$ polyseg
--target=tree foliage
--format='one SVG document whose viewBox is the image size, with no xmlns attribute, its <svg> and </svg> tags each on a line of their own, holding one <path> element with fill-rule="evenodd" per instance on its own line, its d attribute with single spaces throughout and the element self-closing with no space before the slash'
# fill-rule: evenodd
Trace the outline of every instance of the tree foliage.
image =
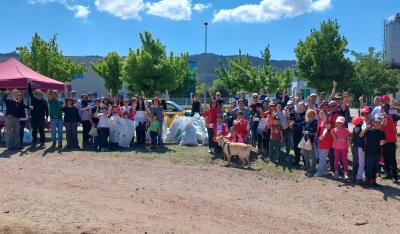
<svg viewBox="0 0 400 234">
<path fill-rule="evenodd" d="M 230 93 L 225 84 L 224 84 L 222 80 L 218 79 L 213 81 L 213 85 L 209 90 L 215 95 L 216 92 L 220 92 L 222 98 L 223 97 L 227 97 L 231 96 L 229 95 Z"/>
<path fill-rule="evenodd" d="M 322 22 L 321 25 L 320 30 L 312 29 L 310 34 L 304 41 L 299 40 L 298 44 L 294 51 L 297 58 L 297 66 L 299 70 L 299 76 L 307 81 L 307 86 L 315 88 L 319 91 L 326 91 L 332 89 L 332 81 L 335 80 L 340 85 L 345 85 L 349 79 L 353 76 L 353 70 L 351 61 L 343 55 L 349 51 L 345 48 L 348 44 L 347 39 L 339 34 L 339 26 L 336 20 L 334 21 L 328 20 L 328 22 Z M 338 88 L 345 88 L 344 86 Z"/>
<path fill-rule="evenodd" d="M 122 71 L 122 78 L 127 84 L 127 89 L 134 93 L 139 93 L 143 90 L 149 93 L 153 93 L 156 91 L 164 90 L 168 89 L 171 96 L 182 93 L 179 87 L 184 85 L 188 87 L 195 84 L 195 82 L 190 75 L 190 70 L 187 53 L 176 55 L 171 51 L 167 57 L 167 55 L 165 46 L 157 39 L 156 41 L 147 30 L 144 34 L 140 33 L 140 38 L 142 45 L 136 50 L 129 49 L 128 55 L 124 60 Z"/>
<path fill-rule="evenodd" d="M 283 71 L 275 71 L 270 64 L 271 53 L 270 55 L 269 45 L 260 53 L 264 60 L 264 65 L 253 66 L 248 54 L 243 55 L 240 49 L 239 54 L 234 56 L 233 59 L 227 59 L 228 68 L 225 67 L 221 60 L 219 60 L 219 67 L 216 71 L 221 82 L 225 85 L 227 90 L 232 93 L 243 90 L 250 92 L 258 92 L 260 88 L 266 88 L 270 90 L 276 90 L 278 87 L 284 89 L 289 87 L 293 77 L 292 70 L 286 69 Z"/>
<path fill-rule="evenodd" d="M 29 44 L 28 42 L 29 48 L 26 46 L 20 46 L 15 49 L 20 52 L 19 53 L 21 60 L 25 65 L 39 73 L 46 76 L 65 83 L 70 82 L 75 78 L 75 74 L 80 74 L 87 73 L 88 71 L 85 63 L 78 64 L 77 61 L 72 62 L 70 58 L 66 58 L 59 49 L 56 42 L 56 38 L 57 34 L 47 42 L 40 38 L 39 34 L 36 32 Z"/>
<path fill-rule="evenodd" d="M 122 87 L 123 82 L 121 78 L 121 74 L 122 66 L 123 64 L 122 59 L 118 54 L 117 52 L 109 52 L 104 58 L 104 60 L 99 60 L 96 65 L 94 62 L 90 62 L 91 67 L 94 72 L 95 72 L 104 79 L 105 83 L 104 85 L 106 89 L 112 89 L 113 95 L 115 95 L 119 92 L 117 91 L 123 88 Z"/>
<path fill-rule="evenodd" d="M 368 47 L 368 53 L 358 53 L 354 51 L 351 51 L 351 55 L 355 57 L 353 64 L 354 68 L 354 76 L 349 80 L 348 84 L 350 92 L 357 98 L 363 95 L 367 96 L 376 95 L 381 95 L 389 93 L 394 93 L 398 91 L 398 85 L 400 81 L 400 76 L 396 74 L 390 70 L 390 66 L 385 60 L 382 52 L 376 52 L 374 47 Z"/>
</svg>

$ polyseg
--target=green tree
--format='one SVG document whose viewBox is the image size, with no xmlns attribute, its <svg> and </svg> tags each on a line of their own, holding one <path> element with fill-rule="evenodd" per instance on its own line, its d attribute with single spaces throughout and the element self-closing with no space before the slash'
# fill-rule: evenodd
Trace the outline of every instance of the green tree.
<svg viewBox="0 0 400 234">
<path fill-rule="evenodd" d="M 205 84 L 198 81 L 196 83 L 196 92 L 199 96 L 199 98 L 204 98 L 204 92 Z"/>
<path fill-rule="evenodd" d="M 23 46 L 16 47 L 16 49 L 19 53 L 22 63 L 39 73 L 46 76 L 65 83 L 70 82 L 75 78 L 75 74 L 81 74 L 89 72 L 85 63 L 78 64 L 77 61 L 72 62 L 70 58 L 66 58 L 59 49 L 56 42 L 56 38 L 57 34 L 47 42 L 40 38 L 39 34 L 35 33 L 30 43 L 28 43 L 29 47 Z"/>
<path fill-rule="evenodd" d="M 114 95 L 118 94 L 118 90 L 122 89 L 122 86 L 123 82 L 121 78 L 121 74 L 122 66 L 123 64 L 122 59 L 118 54 L 117 52 L 109 52 L 104 58 L 104 60 L 99 60 L 96 64 L 92 62 L 90 62 L 91 67 L 94 72 L 95 72 L 104 79 L 105 83 L 104 85 L 106 89 L 112 89 Z"/>
<path fill-rule="evenodd" d="M 307 86 L 315 88 L 319 91 L 327 91 L 331 89 L 333 80 L 337 81 L 340 87 L 338 88 L 344 88 L 344 86 L 353 75 L 353 70 L 351 61 L 343 55 L 349 51 L 346 48 L 348 43 L 346 38 L 344 36 L 340 36 L 339 31 L 340 27 L 335 19 L 335 21 L 328 20 L 328 22 L 322 22 L 321 25 L 320 30 L 312 29 L 310 34 L 304 41 L 299 40 L 298 44 L 294 51 L 297 58 L 297 66 L 299 70 L 299 76 L 307 81 Z"/>
<path fill-rule="evenodd" d="M 139 93 L 144 90 L 148 93 L 154 93 L 155 91 L 168 89 L 169 93 L 173 95 L 177 92 L 180 93 L 179 86 L 182 85 L 192 85 L 196 84 L 190 82 L 194 81 L 190 78 L 190 70 L 187 53 L 176 55 L 171 51 L 167 57 L 165 46 L 157 39 L 156 41 L 147 30 L 144 34 L 140 33 L 140 38 L 142 45 L 135 51 L 130 48 L 127 56 L 124 60 L 122 71 L 122 78 L 127 84 L 127 89 L 134 93 Z"/>
<path fill-rule="evenodd" d="M 213 81 L 213 86 L 208 90 L 212 90 L 211 91 L 214 96 L 216 92 L 220 92 L 221 96 L 221 98 L 225 97 L 225 98 L 230 96 L 230 93 L 226 86 L 221 79 L 217 79 Z"/>
<path fill-rule="evenodd" d="M 398 85 L 400 81 L 400 76 L 390 69 L 390 65 L 384 60 L 384 54 L 381 52 L 375 52 L 375 47 L 368 47 L 368 53 L 358 53 L 354 51 L 351 51 L 352 57 L 353 55 L 355 59 L 353 63 L 354 69 L 354 76 L 348 81 L 349 91 L 357 98 L 363 95 L 367 96 L 376 95 L 382 95 L 388 93 L 394 93 L 398 91 Z"/>
</svg>

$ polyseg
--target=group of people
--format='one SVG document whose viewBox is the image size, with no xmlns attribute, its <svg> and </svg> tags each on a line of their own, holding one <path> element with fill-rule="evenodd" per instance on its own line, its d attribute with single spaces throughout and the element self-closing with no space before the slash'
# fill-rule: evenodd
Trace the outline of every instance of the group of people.
<svg viewBox="0 0 400 234">
<path fill-rule="evenodd" d="M 32 129 L 32 147 L 36 147 L 39 142 L 41 147 L 45 147 L 45 125 L 48 120 L 51 129 L 52 147 L 63 148 L 63 128 L 65 127 L 65 138 L 67 143 L 66 148 L 80 148 L 77 134 L 78 126 L 82 125 L 82 147 L 93 144 L 93 149 L 105 152 L 112 143 L 108 141 L 110 132 L 108 121 L 111 116 L 117 116 L 134 121 L 135 119 L 136 143 L 139 147 L 145 147 L 146 131 L 150 131 L 151 141 L 151 148 L 163 147 L 162 134 L 162 129 L 165 115 L 164 110 L 166 103 L 169 99 L 168 90 L 166 90 L 166 99 L 161 100 L 160 96 L 160 92 L 156 92 L 150 103 L 147 102 L 143 91 L 141 96 L 135 96 L 128 94 L 128 99 L 123 99 L 122 94 L 118 94 L 117 97 L 113 97 L 111 88 L 109 94 L 106 98 L 102 92 L 102 98 L 94 99 L 92 92 L 84 92 L 78 99 L 75 91 L 71 91 L 70 96 L 68 96 L 67 86 L 65 84 L 64 96 L 64 100 L 59 98 L 60 93 L 56 90 L 48 90 L 46 93 L 48 101 L 43 98 L 43 91 L 37 88 L 33 93 L 31 85 L 32 80 L 28 79 L 28 92 L 30 99 L 30 103 L 28 106 L 24 101 L 23 96 L 18 90 L 6 91 L 3 100 L 6 106 L 5 130 L 6 134 L 6 144 L 7 150 L 23 149 L 23 132 L 26 125 L 27 118 L 26 109 L 30 109 L 30 125 Z M 98 132 L 94 137 L 88 134 L 92 128 L 96 128 Z M 131 147 L 134 143 L 134 138 L 132 138 Z M 38 143 L 38 130 L 40 138 Z M 8 98 L 9 93 L 11 97 Z"/>
<path fill-rule="evenodd" d="M 287 89 L 280 95 L 279 88 L 274 98 L 269 98 L 262 88 L 259 93 L 253 93 L 252 99 L 247 106 L 244 91 L 237 99 L 237 107 L 230 106 L 229 111 L 233 117 L 233 122 L 223 120 L 221 104 L 217 101 L 218 96 L 211 101 L 210 105 L 204 112 L 205 123 L 207 127 L 210 153 L 219 153 L 222 149 L 212 140 L 221 135 L 233 142 L 249 143 L 258 148 L 258 152 L 271 161 L 278 162 L 282 160 L 289 161 L 289 153 L 292 147 L 294 151 L 294 159 L 293 166 L 300 166 L 300 158 L 304 163 L 302 168 L 311 176 L 326 176 L 329 170 L 333 171 L 334 178 L 339 179 L 341 173 L 345 179 L 349 179 L 347 156 L 350 148 L 353 158 L 352 163 L 353 168 L 352 177 L 353 181 L 359 184 L 367 184 L 373 186 L 379 186 L 376 180 L 380 163 L 384 163 L 384 168 L 386 172 L 384 179 L 390 179 L 397 184 L 398 178 L 396 156 L 397 122 L 400 118 L 400 109 L 390 106 L 390 97 L 386 95 L 374 97 L 374 106 L 364 107 L 363 96 L 359 98 L 361 115 L 351 118 L 349 109 L 352 105 L 348 92 L 336 93 L 337 82 L 333 82 L 332 93 L 328 99 L 325 92 L 320 93 L 318 102 L 318 96 L 313 92 L 306 100 L 300 91 L 296 97 L 289 97 Z M 311 146 L 305 147 L 300 143 L 303 138 Z M 348 125 L 350 121 L 354 126 L 353 130 L 349 132 Z M 281 146 L 286 152 L 281 155 Z"/>
</svg>

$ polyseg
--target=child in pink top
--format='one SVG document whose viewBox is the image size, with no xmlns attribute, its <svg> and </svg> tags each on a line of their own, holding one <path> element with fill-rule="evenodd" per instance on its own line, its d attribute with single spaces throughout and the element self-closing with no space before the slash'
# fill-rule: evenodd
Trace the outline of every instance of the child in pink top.
<svg viewBox="0 0 400 234">
<path fill-rule="evenodd" d="M 350 133 L 346 127 L 344 126 L 345 120 L 346 119 L 342 116 L 338 116 L 336 120 L 336 128 L 334 128 L 331 132 L 333 139 L 332 147 L 334 150 L 334 165 L 335 173 L 334 178 L 337 179 L 339 178 L 338 170 L 340 158 L 340 156 L 342 157 L 343 167 L 344 167 L 345 179 L 348 179 L 348 160 L 347 162 L 348 147 L 351 147 L 350 134 L 349 136 Z"/>
<path fill-rule="evenodd" d="M 225 139 L 226 139 L 231 142 L 242 143 L 244 143 L 244 141 L 242 137 L 238 134 L 237 135 L 236 128 L 232 126 L 230 129 L 230 133 L 226 136 L 225 135 Z"/>
</svg>

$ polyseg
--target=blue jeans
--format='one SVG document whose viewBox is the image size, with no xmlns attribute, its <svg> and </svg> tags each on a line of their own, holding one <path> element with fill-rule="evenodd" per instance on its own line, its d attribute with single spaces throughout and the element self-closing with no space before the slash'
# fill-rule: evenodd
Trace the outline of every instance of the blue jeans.
<svg viewBox="0 0 400 234">
<path fill-rule="evenodd" d="M 150 131 L 151 143 L 151 145 L 157 145 L 157 139 L 159 135 L 158 132 L 156 132 Z"/>
<path fill-rule="evenodd" d="M 50 118 L 50 123 L 52 138 L 52 142 L 55 143 L 56 141 L 56 129 L 58 132 L 58 142 L 61 143 L 62 143 L 63 135 L 63 121 L 60 117 L 60 119 L 52 118 Z"/>
</svg>

